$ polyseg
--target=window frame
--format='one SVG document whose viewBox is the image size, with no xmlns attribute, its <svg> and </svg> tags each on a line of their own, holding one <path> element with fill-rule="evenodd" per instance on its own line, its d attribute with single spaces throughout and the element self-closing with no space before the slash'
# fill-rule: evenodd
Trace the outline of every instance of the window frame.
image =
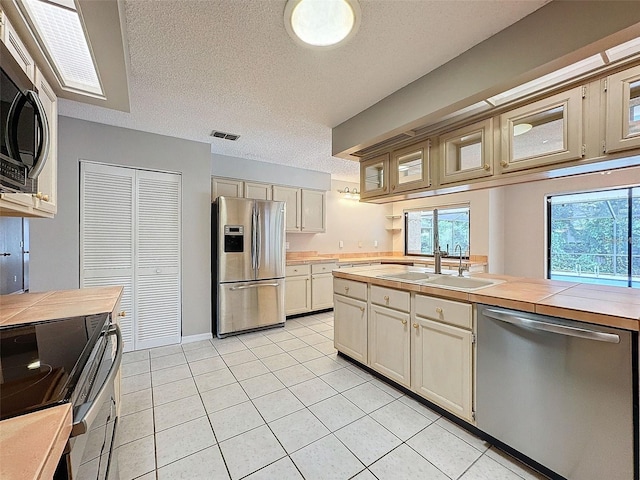
<svg viewBox="0 0 640 480">
<path fill-rule="evenodd" d="M 426 258 L 432 258 L 434 257 L 433 253 L 408 253 L 408 236 L 409 232 L 408 225 L 408 216 L 409 212 L 432 212 L 437 209 L 438 211 L 447 210 L 462 209 L 466 208 L 469 216 L 469 231 L 468 235 L 469 241 L 469 248 L 463 252 L 462 259 L 468 260 L 470 257 L 471 233 L 471 207 L 470 203 L 458 203 L 454 204 L 451 204 L 405 209 L 403 211 L 404 241 L 404 255 L 409 257 Z M 459 256 L 455 256 L 453 252 L 448 252 L 448 257 L 452 257 L 459 258 Z"/>
<path fill-rule="evenodd" d="M 634 196 L 633 195 L 634 189 L 640 189 L 640 184 L 637 185 L 631 185 L 591 190 L 550 194 L 545 196 L 546 208 L 546 233 L 545 237 L 546 241 L 545 249 L 546 257 L 546 278 L 551 280 L 552 272 L 551 266 L 552 258 L 552 247 L 551 243 L 552 225 L 553 220 L 552 215 L 552 198 L 571 195 L 590 194 L 597 194 L 603 192 L 626 192 L 626 197 L 628 214 L 627 227 L 626 231 L 628 247 L 626 256 L 627 262 L 627 271 L 626 288 L 634 288 L 633 265 L 633 220 L 634 216 L 633 203 Z M 592 281 L 586 283 L 601 285 L 610 285 L 607 283 L 595 281 L 598 277 L 593 278 L 589 277 L 576 276 L 576 282 L 581 283 L 580 280 L 588 278 Z"/>
</svg>

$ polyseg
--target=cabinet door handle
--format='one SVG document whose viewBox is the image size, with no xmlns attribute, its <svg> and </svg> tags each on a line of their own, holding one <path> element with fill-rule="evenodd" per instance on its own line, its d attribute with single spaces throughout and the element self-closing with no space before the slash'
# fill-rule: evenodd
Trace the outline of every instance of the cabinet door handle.
<svg viewBox="0 0 640 480">
<path fill-rule="evenodd" d="M 391 188 L 393 189 L 391 190 L 395 190 L 396 186 L 395 184 L 394 185 L 393 184 Z"/>
<path fill-rule="evenodd" d="M 401 321 L 402 325 L 406 325 L 407 324 L 407 320 L 403 320 Z"/>
<path fill-rule="evenodd" d="M 384 296 L 384 299 L 387 305 L 389 305 L 389 296 Z"/>
<path fill-rule="evenodd" d="M 364 307 L 360 307 L 360 310 L 363 314 L 365 310 L 365 308 Z"/>
<path fill-rule="evenodd" d="M 345 287 L 345 293 L 347 293 L 348 295 L 349 289 L 350 288 L 345 286 L 344 289 Z"/>
<path fill-rule="evenodd" d="M 438 314 L 442 314 L 443 313 L 443 309 L 439 307 L 438 306 L 435 310 Z"/>
<path fill-rule="evenodd" d="M 413 326 L 413 328 L 418 329 L 419 325 L 416 323 L 414 323 Z"/>
</svg>

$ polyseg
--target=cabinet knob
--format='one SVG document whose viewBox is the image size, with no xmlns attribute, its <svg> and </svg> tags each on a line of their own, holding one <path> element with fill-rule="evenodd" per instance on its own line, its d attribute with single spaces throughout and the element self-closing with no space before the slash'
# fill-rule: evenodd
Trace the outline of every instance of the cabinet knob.
<svg viewBox="0 0 640 480">
<path fill-rule="evenodd" d="M 391 186 L 392 190 L 395 190 L 396 186 L 397 185 L 393 185 Z"/>
<path fill-rule="evenodd" d="M 360 307 L 360 311 L 364 313 L 365 309 L 364 307 Z"/>
<path fill-rule="evenodd" d="M 438 306 L 435 310 L 438 314 L 442 314 L 443 313 L 443 309 L 439 307 Z"/>
<path fill-rule="evenodd" d="M 501 166 L 503 167 L 507 167 L 509 166 L 509 162 L 504 160 L 500 162 Z"/>
<path fill-rule="evenodd" d="M 35 194 L 35 197 L 38 199 L 42 199 L 43 197 L 43 196 L 42 192 L 37 192 L 39 193 Z"/>
<path fill-rule="evenodd" d="M 298 270 L 296 269 L 294 269 L 294 272 L 298 272 Z"/>
<path fill-rule="evenodd" d="M 48 202 L 49 200 L 49 196 L 45 194 L 42 198 L 43 200 Z"/>
<path fill-rule="evenodd" d="M 124 317 L 126 316 L 126 312 L 124 311 L 122 311 L 117 314 L 119 318 L 120 317 Z"/>
<path fill-rule="evenodd" d="M 413 328 L 418 329 L 419 325 L 416 323 L 414 323 L 413 326 Z"/>
<path fill-rule="evenodd" d="M 344 289 L 345 287 L 345 293 L 348 293 L 349 291 L 349 287 L 345 286 Z"/>
<path fill-rule="evenodd" d="M 489 171 L 490 169 L 490 165 L 486 163 L 485 163 L 483 167 L 485 169 L 483 170 Z"/>
<path fill-rule="evenodd" d="M 389 296 L 384 296 L 384 299 L 387 305 L 389 304 Z"/>
<path fill-rule="evenodd" d="M 407 320 L 403 320 L 401 321 L 402 325 L 406 325 L 407 324 Z"/>
</svg>

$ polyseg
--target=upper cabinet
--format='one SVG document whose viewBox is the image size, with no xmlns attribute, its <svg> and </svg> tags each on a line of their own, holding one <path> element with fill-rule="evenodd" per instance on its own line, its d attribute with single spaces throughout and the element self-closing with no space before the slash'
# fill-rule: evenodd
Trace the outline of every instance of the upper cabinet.
<svg viewBox="0 0 640 480">
<path fill-rule="evenodd" d="M 301 232 L 318 233 L 325 232 L 326 228 L 326 193 L 321 191 L 302 189 L 301 192 Z"/>
<path fill-rule="evenodd" d="M 244 182 L 241 180 L 230 179 L 226 178 L 212 177 L 211 181 L 212 189 L 211 200 L 214 201 L 217 197 L 221 196 L 237 198 L 241 198 L 244 197 Z"/>
<path fill-rule="evenodd" d="M 443 184 L 489 176 L 493 175 L 493 131 L 492 127 L 493 123 L 492 118 L 487 120 L 453 131 L 439 137 L 439 150 L 440 160 L 438 164 L 439 168 L 439 183 Z"/>
<path fill-rule="evenodd" d="M 297 232 L 301 231 L 301 189 L 297 188 L 280 186 L 273 185 L 272 199 L 278 201 L 284 201 L 286 204 L 285 215 L 286 213 L 286 232 Z"/>
<path fill-rule="evenodd" d="M 362 162 L 360 169 L 360 177 L 361 191 L 360 195 L 362 199 L 389 194 L 389 154 L 387 153 Z"/>
<path fill-rule="evenodd" d="M 31 81 L 35 83 L 36 68 L 35 63 L 32 57 L 29 53 L 25 45 L 19 37 L 16 31 L 4 14 L 0 10 L 0 21 L 2 25 L 1 32 L 1 39 L 14 58 Z"/>
<path fill-rule="evenodd" d="M 426 188 L 430 186 L 429 166 L 429 159 L 430 143 L 428 141 L 409 146 L 392 152 L 390 162 L 391 180 L 390 193 L 397 193 L 422 188 Z"/>
<path fill-rule="evenodd" d="M 500 116 L 501 155 L 499 168 L 502 173 L 532 168 L 551 164 L 555 164 L 582 158 L 583 153 L 582 130 L 582 109 L 583 87 L 578 87 L 505 113 Z"/>
<path fill-rule="evenodd" d="M 260 183 L 250 182 L 245 182 L 244 189 L 244 194 L 245 198 L 248 198 L 262 200 L 272 200 L 272 185 Z"/>
<path fill-rule="evenodd" d="M 640 147 L 640 66 L 632 68 L 607 77 L 606 138 L 605 149 L 606 153 Z"/>
</svg>

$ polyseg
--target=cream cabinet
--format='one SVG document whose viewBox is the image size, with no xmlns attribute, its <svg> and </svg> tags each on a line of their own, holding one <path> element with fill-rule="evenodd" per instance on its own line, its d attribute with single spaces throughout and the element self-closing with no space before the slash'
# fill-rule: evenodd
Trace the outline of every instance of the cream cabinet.
<svg viewBox="0 0 640 480">
<path fill-rule="evenodd" d="M 360 165 L 360 181 L 361 191 L 360 196 L 363 199 L 389 194 L 389 154 L 388 153 L 363 161 Z"/>
<path fill-rule="evenodd" d="M 486 177 L 493 175 L 493 119 L 488 119 L 448 133 L 439 137 L 439 149 L 440 159 L 438 163 L 439 169 L 439 183 L 444 184 Z"/>
<path fill-rule="evenodd" d="M 30 80 L 35 84 L 36 66 L 34 60 L 28 51 L 25 45 L 19 37 L 16 31 L 4 13 L 0 10 L 1 39 L 11 54 Z"/>
<path fill-rule="evenodd" d="M 332 270 L 338 267 L 335 263 L 320 263 L 316 264 L 311 264 L 311 311 L 333 308 L 333 283 Z"/>
<path fill-rule="evenodd" d="M 605 149 L 607 153 L 640 147 L 640 66 L 632 68 L 609 76 L 606 81 L 606 136 Z"/>
<path fill-rule="evenodd" d="M 390 193 L 394 194 L 412 190 L 428 188 L 431 184 L 430 180 L 429 161 L 430 143 L 428 140 L 418 144 L 409 146 L 392 152 L 390 160 L 390 168 L 391 178 Z"/>
<path fill-rule="evenodd" d="M 334 345 L 337 350 L 366 365 L 368 356 L 367 349 L 367 302 L 338 294 L 334 294 Z"/>
<path fill-rule="evenodd" d="M 409 292 L 400 291 L 373 285 L 370 288 L 370 304 L 368 324 L 368 345 L 369 365 L 375 370 L 405 387 L 410 387 L 410 305 Z"/>
<path fill-rule="evenodd" d="M 272 200 L 272 186 L 268 184 L 249 182 L 244 182 L 244 197 L 246 198 L 264 200 Z"/>
<path fill-rule="evenodd" d="M 473 335 L 471 330 L 472 320 L 471 305 L 463 303 L 416 295 L 415 313 L 412 317 L 411 356 L 412 373 L 411 378 L 412 390 L 441 407 L 470 422 L 473 422 L 472 403 L 473 373 L 472 364 Z M 469 329 L 453 325 L 463 325 Z"/>
<path fill-rule="evenodd" d="M 272 199 L 286 202 L 286 232 L 320 233 L 326 231 L 326 195 L 324 191 L 311 190 L 274 185 Z"/>
<path fill-rule="evenodd" d="M 221 196 L 237 198 L 241 198 L 244 197 L 244 182 L 241 180 L 237 180 L 225 178 L 212 177 L 211 181 L 212 187 L 212 202 L 218 197 Z"/>
<path fill-rule="evenodd" d="M 575 160 L 582 159 L 584 148 L 582 137 L 582 105 L 584 88 L 578 87 L 504 113 L 500 117 L 501 154 L 498 169 L 499 173 L 504 173 Z"/>
<path fill-rule="evenodd" d="M 311 278 L 309 265 L 301 265 L 299 266 L 287 266 L 285 275 L 285 315 L 291 315 L 305 313 L 311 310 Z"/>
</svg>

